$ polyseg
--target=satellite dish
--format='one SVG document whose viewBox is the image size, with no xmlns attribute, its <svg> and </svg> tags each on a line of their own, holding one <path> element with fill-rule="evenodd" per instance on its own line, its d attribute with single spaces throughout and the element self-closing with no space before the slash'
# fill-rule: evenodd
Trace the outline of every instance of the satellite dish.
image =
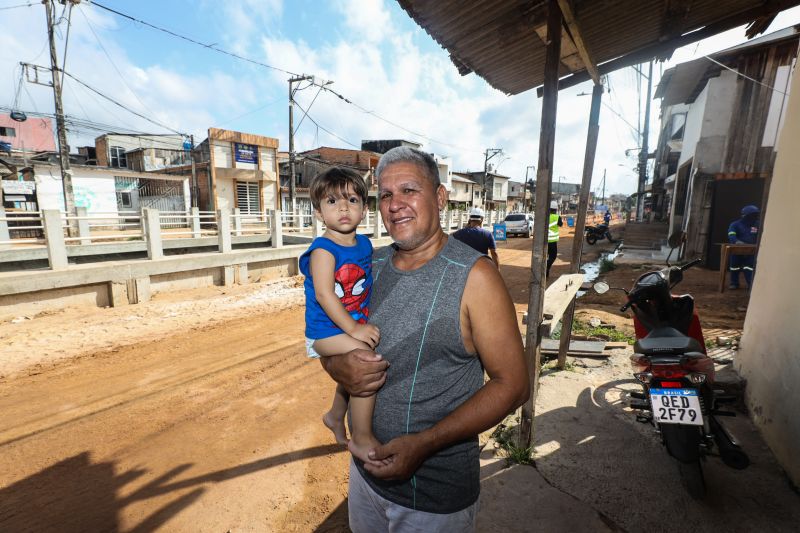
<svg viewBox="0 0 800 533">
<path fill-rule="evenodd" d="M 24 112 L 18 111 L 12 111 L 10 114 L 10 118 L 15 121 L 18 122 L 23 122 L 27 120 L 27 116 Z"/>
</svg>

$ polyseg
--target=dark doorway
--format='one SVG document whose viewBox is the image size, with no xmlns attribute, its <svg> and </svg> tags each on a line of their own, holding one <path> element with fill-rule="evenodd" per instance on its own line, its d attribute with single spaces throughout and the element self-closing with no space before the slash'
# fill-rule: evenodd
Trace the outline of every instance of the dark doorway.
<svg viewBox="0 0 800 533">
<path fill-rule="evenodd" d="M 746 205 L 753 204 L 764 210 L 761 204 L 764 187 L 764 178 L 754 178 L 752 179 L 718 180 L 713 183 L 713 192 L 709 235 L 706 254 L 706 267 L 718 270 L 720 266 L 721 250 L 720 244 L 728 242 L 727 231 L 730 223 L 739 218 L 741 209 Z"/>
</svg>

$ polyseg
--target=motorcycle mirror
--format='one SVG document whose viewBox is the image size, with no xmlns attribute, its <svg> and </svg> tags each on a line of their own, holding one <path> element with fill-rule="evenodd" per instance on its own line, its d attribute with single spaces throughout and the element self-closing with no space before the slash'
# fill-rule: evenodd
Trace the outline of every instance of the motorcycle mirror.
<svg viewBox="0 0 800 533">
<path fill-rule="evenodd" d="M 609 291 L 610 287 L 607 283 L 603 282 L 598 282 L 593 285 L 593 289 L 599 294 L 603 294 Z"/>
</svg>

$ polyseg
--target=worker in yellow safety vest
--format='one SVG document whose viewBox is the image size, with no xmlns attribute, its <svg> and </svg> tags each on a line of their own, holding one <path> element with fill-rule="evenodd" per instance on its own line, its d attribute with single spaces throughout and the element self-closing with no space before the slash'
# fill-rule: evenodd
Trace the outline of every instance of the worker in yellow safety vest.
<svg viewBox="0 0 800 533">
<path fill-rule="evenodd" d="M 548 223 L 548 256 L 546 273 L 548 278 L 552 264 L 556 261 L 559 236 L 559 229 L 563 224 L 562 218 L 558 214 L 558 204 L 554 199 L 550 205 L 550 211 Z"/>
</svg>

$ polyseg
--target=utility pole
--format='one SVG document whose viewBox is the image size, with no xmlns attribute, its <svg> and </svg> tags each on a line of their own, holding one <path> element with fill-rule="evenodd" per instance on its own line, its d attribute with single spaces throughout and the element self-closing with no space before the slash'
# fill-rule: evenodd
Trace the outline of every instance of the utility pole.
<svg viewBox="0 0 800 533">
<path fill-rule="evenodd" d="M 45 4 L 47 21 L 53 90 L 54 94 L 57 134 L 62 182 L 66 213 L 68 217 L 76 215 L 72 177 L 69 159 L 69 147 L 67 143 L 66 132 L 62 100 L 62 87 L 57 58 L 54 30 L 54 8 L 51 0 L 41 0 Z M 78 236 L 78 225 L 76 220 L 70 220 L 68 225 L 70 236 Z M 74 4 L 79 3 L 79 0 L 68 0 Z"/>
<path fill-rule="evenodd" d="M 483 189 L 484 209 L 486 208 L 485 202 L 487 197 L 486 189 L 486 185 L 488 174 L 488 162 L 494 157 L 502 153 L 502 148 L 487 148 L 484 153 L 485 157 L 484 166 L 482 185 Z"/>
<path fill-rule="evenodd" d="M 523 207 L 523 211 L 526 212 L 527 210 L 526 199 L 526 195 L 529 181 L 528 176 L 528 172 L 531 168 L 535 170 L 535 166 L 527 166 L 526 169 L 525 181 L 523 189 L 523 202 L 522 200 Z"/>
<path fill-rule="evenodd" d="M 602 205 L 605 205 L 605 196 L 606 176 L 606 169 L 604 169 L 603 177 L 602 192 L 602 197 L 601 201 Z"/>
<path fill-rule="evenodd" d="M 648 141 L 649 136 L 650 108 L 652 87 L 653 67 L 652 59 L 649 64 L 647 92 L 645 108 L 644 124 L 642 134 L 642 144 L 639 156 L 639 181 L 638 185 L 636 221 L 640 222 L 642 221 L 644 205 L 644 190 L 647 177 L 647 163 L 649 154 Z"/>
<path fill-rule="evenodd" d="M 294 88 L 294 84 L 303 81 L 313 81 L 313 76 L 303 75 L 289 78 L 289 161 L 290 171 L 289 194 L 289 210 L 292 216 L 295 214 L 296 197 L 296 156 L 294 146 L 294 128 L 293 121 L 294 95 L 297 89 Z"/>
</svg>

